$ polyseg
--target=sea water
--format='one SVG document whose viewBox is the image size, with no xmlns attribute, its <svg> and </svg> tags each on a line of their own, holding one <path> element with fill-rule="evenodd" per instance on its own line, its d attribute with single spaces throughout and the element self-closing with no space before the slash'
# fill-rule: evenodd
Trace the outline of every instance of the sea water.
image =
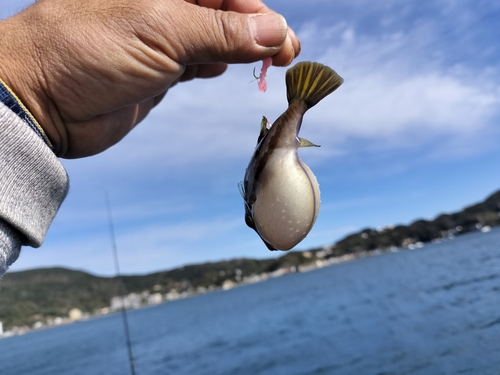
<svg viewBox="0 0 500 375">
<path fill-rule="evenodd" d="M 137 375 L 170 374 L 174 375 L 333 374 L 500 374 L 500 229 L 486 233 L 474 233 L 421 248 L 374 256 L 305 273 L 297 273 L 263 282 L 128 312 Z M 0 375 L 67 375 L 130 374 L 121 314 L 117 314 L 0 340 Z"/>
</svg>

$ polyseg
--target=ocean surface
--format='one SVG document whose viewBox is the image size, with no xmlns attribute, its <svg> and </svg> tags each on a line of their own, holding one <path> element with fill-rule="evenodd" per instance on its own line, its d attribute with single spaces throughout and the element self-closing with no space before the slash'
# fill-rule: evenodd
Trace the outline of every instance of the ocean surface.
<svg viewBox="0 0 500 375">
<path fill-rule="evenodd" d="M 237 375 L 264 374 L 272 375 L 351 374 L 500 374 L 500 229 L 486 233 L 474 233 L 421 248 L 366 258 L 305 273 L 293 274 L 263 282 L 128 312 L 137 375 L 169 374 L 178 375 Z M 121 315 L 115 314 L 78 323 L 29 333 L 25 335 L 0 340 L 0 375 L 95 375 L 130 374 Z"/>
</svg>

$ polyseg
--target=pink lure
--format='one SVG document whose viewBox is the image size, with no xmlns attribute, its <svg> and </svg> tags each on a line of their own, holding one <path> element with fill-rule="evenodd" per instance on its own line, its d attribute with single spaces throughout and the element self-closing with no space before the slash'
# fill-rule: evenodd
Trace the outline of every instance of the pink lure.
<svg viewBox="0 0 500 375">
<path fill-rule="evenodd" d="M 265 59 L 261 62 L 263 63 L 259 77 L 258 87 L 261 92 L 266 92 L 267 89 L 266 76 L 268 68 L 271 66 L 272 62 L 272 57 L 271 59 L 270 57 Z"/>
</svg>

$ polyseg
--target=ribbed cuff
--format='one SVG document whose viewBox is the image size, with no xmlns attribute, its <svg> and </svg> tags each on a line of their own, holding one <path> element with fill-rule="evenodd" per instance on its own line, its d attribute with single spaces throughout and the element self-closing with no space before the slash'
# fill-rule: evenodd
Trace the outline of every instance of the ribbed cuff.
<svg viewBox="0 0 500 375">
<path fill-rule="evenodd" d="M 37 247 L 41 245 L 52 221 L 67 193 L 69 185 L 68 177 L 64 168 L 41 136 L 13 109 L 4 102 L 0 104 L 0 218 L 18 230 L 26 239 L 22 244 Z"/>
<path fill-rule="evenodd" d="M 10 226 L 0 219 L 0 280 L 2 275 L 7 271 L 8 267 L 18 259 L 20 253 L 22 241 L 21 235 Z"/>
</svg>

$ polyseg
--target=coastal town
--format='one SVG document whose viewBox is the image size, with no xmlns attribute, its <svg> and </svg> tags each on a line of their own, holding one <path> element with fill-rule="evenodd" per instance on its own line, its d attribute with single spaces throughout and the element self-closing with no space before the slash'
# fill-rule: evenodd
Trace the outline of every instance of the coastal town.
<svg viewBox="0 0 500 375">
<path fill-rule="evenodd" d="M 27 333 L 34 330 L 38 330 L 72 323 L 97 317 L 115 313 L 122 310 L 136 309 L 166 303 L 215 291 L 227 291 L 236 287 L 264 281 L 297 272 L 305 272 L 335 264 L 351 261 L 358 258 L 375 255 L 372 251 L 355 254 L 346 254 L 342 256 L 329 258 L 332 252 L 331 247 L 326 247 L 314 253 L 307 251 L 302 252 L 302 256 L 313 261 L 305 265 L 284 267 L 271 272 L 243 276 L 241 270 L 236 269 L 234 278 L 228 278 L 224 280 L 221 286 L 212 285 L 208 287 L 187 288 L 183 290 L 172 289 L 165 293 L 161 293 L 161 285 L 156 285 L 150 290 L 146 290 L 140 293 L 130 293 L 124 296 L 112 296 L 108 307 L 101 308 L 91 312 L 83 311 L 76 307 L 69 310 L 68 315 L 59 317 L 45 319 L 41 316 L 32 326 L 15 326 L 4 332 L 2 322 L 0 322 L 0 339 Z M 220 270 L 220 276 L 225 277 L 225 271 Z"/>
</svg>

